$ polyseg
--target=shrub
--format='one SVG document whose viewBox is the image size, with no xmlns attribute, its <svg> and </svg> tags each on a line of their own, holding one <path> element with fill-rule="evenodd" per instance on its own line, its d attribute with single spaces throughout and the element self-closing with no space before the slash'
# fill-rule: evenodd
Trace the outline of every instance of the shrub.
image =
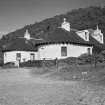
<svg viewBox="0 0 105 105">
<path fill-rule="evenodd" d="M 56 60 L 44 60 L 42 61 L 44 66 L 49 67 L 56 65 Z"/>
<path fill-rule="evenodd" d="M 9 62 L 5 64 L 4 63 L 3 68 L 11 68 L 15 67 L 15 64 L 13 62 Z"/>
<path fill-rule="evenodd" d="M 70 57 L 68 58 L 59 60 L 59 63 L 63 63 L 66 64 L 64 63 L 69 64 L 71 65 L 76 64 L 78 59 L 75 57 Z"/>
<path fill-rule="evenodd" d="M 36 60 L 32 61 L 28 60 L 30 61 L 20 63 L 20 67 L 42 67 L 42 61 L 40 60 Z"/>
<path fill-rule="evenodd" d="M 3 60 L 0 60 L 0 66 L 3 66 Z"/>
<path fill-rule="evenodd" d="M 93 62 L 94 57 L 91 55 L 86 54 L 82 54 L 82 55 L 78 57 L 78 64 L 89 64 Z"/>
</svg>

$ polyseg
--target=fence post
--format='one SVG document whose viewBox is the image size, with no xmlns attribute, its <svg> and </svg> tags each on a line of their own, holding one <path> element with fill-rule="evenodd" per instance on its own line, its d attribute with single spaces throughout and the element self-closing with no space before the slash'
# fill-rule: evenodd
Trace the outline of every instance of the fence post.
<svg viewBox="0 0 105 105">
<path fill-rule="evenodd" d="M 86 80 L 87 78 L 87 72 L 82 72 L 82 80 Z"/>
<path fill-rule="evenodd" d="M 58 59 L 56 57 L 55 61 L 56 69 L 58 72 Z"/>
<path fill-rule="evenodd" d="M 45 69 L 45 58 L 43 58 L 43 69 Z"/>
</svg>

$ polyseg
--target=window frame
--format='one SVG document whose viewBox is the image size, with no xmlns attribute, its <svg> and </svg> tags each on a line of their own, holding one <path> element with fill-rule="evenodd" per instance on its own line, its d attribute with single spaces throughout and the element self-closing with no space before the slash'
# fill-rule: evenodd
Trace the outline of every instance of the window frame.
<svg viewBox="0 0 105 105">
<path fill-rule="evenodd" d="M 61 55 L 62 57 L 66 57 L 67 55 L 67 46 L 61 46 Z"/>
</svg>

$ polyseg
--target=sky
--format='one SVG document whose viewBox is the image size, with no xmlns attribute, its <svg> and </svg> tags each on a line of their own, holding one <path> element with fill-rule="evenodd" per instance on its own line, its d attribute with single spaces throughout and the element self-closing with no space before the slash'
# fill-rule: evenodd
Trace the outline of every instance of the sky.
<svg viewBox="0 0 105 105">
<path fill-rule="evenodd" d="M 72 10 L 73 9 L 83 8 L 91 6 L 105 6 L 105 0 L 0 0 L 0 35 L 14 31 L 23 27 L 26 25 L 41 21 L 47 18 L 53 17 L 53 16 L 62 14 Z"/>
</svg>

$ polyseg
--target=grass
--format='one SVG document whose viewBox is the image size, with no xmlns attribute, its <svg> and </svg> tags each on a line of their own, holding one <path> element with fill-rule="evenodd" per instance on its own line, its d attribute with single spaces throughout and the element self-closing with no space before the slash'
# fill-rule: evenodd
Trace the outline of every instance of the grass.
<svg viewBox="0 0 105 105">
<path fill-rule="evenodd" d="M 41 69 L 42 70 L 38 69 L 37 72 L 41 72 L 39 73 L 42 74 L 52 72 L 49 76 L 49 78 L 57 79 L 62 80 L 66 80 L 64 81 L 69 80 L 83 80 L 83 79 L 85 80 L 97 82 L 104 80 L 105 76 L 105 64 L 103 63 L 99 63 L 101 64 L 97 64 L 96 67 L 93 65 L 88 65 L 90 64 L 86 65 L 73 65 L 63 64 L 59 64 L 58 67 L 47 68 L 43 69 L 45 70 Z M 34 72 L 36 73 L 36 71 Z"/>
<path fill-rule="evenodd" d="M 1 67 L 0 74 L 0 104 L 3 105 L 98 105 L 96 104 L 104 105 L 105 95 L 105 84 L 104 86 L 105 78 L 104 76 L 105 72 L 105 64 L 100 64 L 95 67 L 92 65 L 73 65 L 63 64 L 59 64 L 57 69 L 55 66 L 51 67 L 37 68 L 18 68 L 2 69 Z M 84 77 L 85 79 L 83 80 L 82 72 L 87 72 L 86 76 Z M 96 85 L 95 83 L 97 82 L 98 84 Z"/>
</svg>

